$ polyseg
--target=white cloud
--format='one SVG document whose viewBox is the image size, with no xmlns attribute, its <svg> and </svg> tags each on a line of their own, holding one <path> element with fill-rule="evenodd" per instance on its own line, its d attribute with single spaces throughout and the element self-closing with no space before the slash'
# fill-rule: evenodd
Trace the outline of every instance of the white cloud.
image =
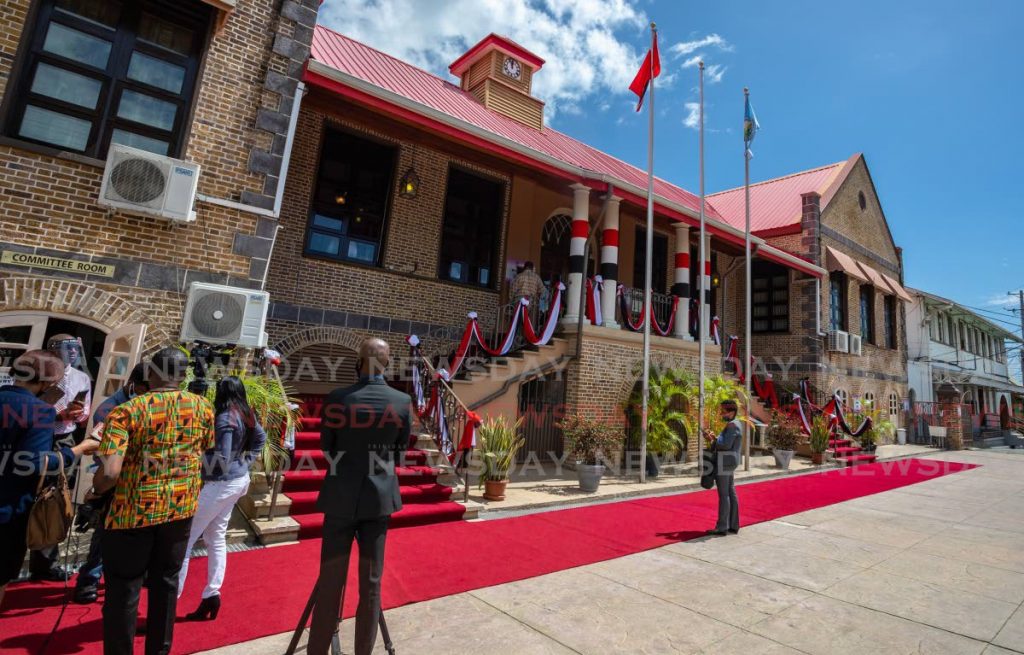
<svg viewBox="0 0 1024 655">
<path fill-rule="evenodd" d="M 448 65 L 490 32 L 506 35 L 547 61 L 534 81 L 534 95 L 545 101 L 549 119 L 558 112 L 575 113 L 582 111 L 589 99 L 610 94 L 626 94 L 644 53 L 630 45 L 644 30 L 646 22 L 636 0 L 332 0 L 321 7 L 320 22 L 344 34 L 446 78 Z"/>
<path fill-rule="evenodd" d="M 676 57 L 685 56 L 703 48 L 713 47 L 723 51 L 732 51 L 733 47 L 726 40 L 716 33 L 712 33 L 700 39 L 684 42 L 676 43 L 670 47 L 670 52 Z"/>
<path fill-rule="evenodd" d="M 988 298 L 984 303 L 986 306 L 999 307 L 1013 310 L 1017 310 L 1019 307 L 1019 298 L 1015 290 L 1014 295 L 1004 294 L 996 294 Z"/>
<path fill-rule="evenodd" d="M 683 105 L 687 113 L 683 120 L 683 123 L 685 127 L 693 129 L 699 129 L 700 113 L 700 106 L 698 102 L 687 102 Z"/>
<path fill-rule="evenodd" d="M 686 59 L 682 65 L 682 69 L 693 68 L 697 67 L 703 58 L 700 54 Z"/>
<path fill-rule="evenodd" d="M 717 64 L 713 64 L 705 68 L 706 78 L 709 83 L 714 84 L 720 83 L 723 78 L 727 67 Z"/>
</svg>

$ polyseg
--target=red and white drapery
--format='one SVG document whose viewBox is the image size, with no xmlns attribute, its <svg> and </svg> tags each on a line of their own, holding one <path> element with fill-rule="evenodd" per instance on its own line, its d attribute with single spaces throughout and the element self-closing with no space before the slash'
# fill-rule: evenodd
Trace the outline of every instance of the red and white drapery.
<svg viewBox="0 0 1024 655">
<path fill-rule="evenodd" d="M 680 298 L 674 295 L 668 323 L 663 329 L 654 313 L 653 303 L 644 310 L 642 308 L 639 318 L 634 319 L 625 294 L 625 286 L 620 284 L 617 288 L 617 295 L 619 299 L 622 319 L 632 331 L 637 332 L 643 330 L 646 320 L 650 318 L 653 331 L 662 336 L 669 336 L 672 332 Z"/>
<path fill-rule="evenodd" d="M 469 312 L 466 326 L 453 360 L 450 364 L 450 371 L 440 370 L 450 378 L 455 377 L 461 369 L 469 349 L 474 341 L 487 353 L 492 356 L 501 356 L 507 354 L 515 343 L 515 338 L 521 321 L 524 338 L 532 345 L 537 346 L 546 345 L 551 339 L 557 326 L 565 285 L 559 283 L 549 309 L 549 313 L 541 334 L 537 335 L 529 314 L 526 308 L 530 301 L 524 297 L 517 306 L 507 333 L 498 345 L 493 347 L 487 344 L 481 333 L 476 312 Z"/>
<path fill-rule="evenodd" d="M 596 276 L 592 279 L 588 278 L 586 284 L 586 289 L 587 293 L 585 315 L 592 325 L 600 326 L 604 324 L 601 302 L 601 294 L 603 287 L 603 278 L 600 276 Z"/>
<path fill-rule="evenodd" d="M 829 417 L 830 425 L 830 430 L 834 435 L 840 430 L 847 435 L 855 438 L 859 437 L 872 427 L 873 422 L 870 416 L 866 416 L 858 428 L 851 428 L 846 418 L 843 404 L 835 392 L 823 408 L 817 408 L 809 398 L 810 393 L 809 384 L 805 379 L 800 381 L 800 393 L 794 395 L 798 415 L 804 432 L 809 435 L 811 428 L 811 424 L 804 407 L 804 400 L 810 410 L 816 410 Z"/>
<path fill-rule="evenodd" d="M 750 370 L 752 389 L 758 398 L 771 408 L 779 409 L 780 405 L 771 373 L 765 372 L 765 379 L 762 381 L 757 374 L 757 359 L 751 354 L 749 370 Z M 738 346 L 739 340 L 737 336 L 731 334 L 726 359 L 732 363 L 740 384 L 746 381 L 746 371 L 741 365 L 741 360 L 738 354 Z"/>
</svg>

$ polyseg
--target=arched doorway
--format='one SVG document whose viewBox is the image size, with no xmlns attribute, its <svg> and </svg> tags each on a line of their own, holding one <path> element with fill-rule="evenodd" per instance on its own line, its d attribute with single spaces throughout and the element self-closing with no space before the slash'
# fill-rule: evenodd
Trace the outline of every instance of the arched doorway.
<svg viewBox="0 0 1024 655">
<path fill-rule="evenodd" d="M 572 217 L 568 210 L 557 210 L 545 221 L 541 231 L 541 258 L 538 272 L 546 285 L 557 279 L 565 283 L 568 279 L 569 265 L 569 247 L 571 239 Z M 596 269 L 596 259 L 595 252 L 599 247 L 598 243 L 591 250 L 586 272 L 586 276 L 593 276 Z"/>
<path fill-rule="evenodd" d="M 307 345 L 282 356 L 282 361 L 279 369 L 282 380 L 291 392 L 301 396 L 310 395 L 323 395 L 329 393 L 335 389 L 349 386 L 355 383 L 358 378 L 355 368 L 357 361 L 357 354 L 354 349 L 338 343 L 316 343 Z"/>
<path fill-rule="evenodd" d="M 93 381 L 91 409 L 96 407 L 125 383 L 132 369 L 139 360 L 144 346 L 147 326 L 143 324 L 128 324 L 112 328 L 87 318 L 54 312 L 24 311 L 0 312 L 0 378 L 7 378 L 10 367 L 15 359 L 26 351 L 44 348 L 51 337 L 60 334 L 68 334 L 82 341 L 84 360 L 79 365 Z"/>
<path fill-rule="evenodd" d="M 1009 405 L 1005 395 L 1000 395 L 999 406 L 999 412 L 1000 428 L 1004 430 L 1008 429 L 1010 425 L 1010 417 L 1011 415 Z"/>
</svg>

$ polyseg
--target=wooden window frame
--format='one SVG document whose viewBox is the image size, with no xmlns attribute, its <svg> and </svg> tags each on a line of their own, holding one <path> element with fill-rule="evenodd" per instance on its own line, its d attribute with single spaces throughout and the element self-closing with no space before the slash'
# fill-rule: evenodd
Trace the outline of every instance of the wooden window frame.
<svg viewBox="0 0 1024 655">
<path fill-rule="evenodd" d="M 509 185 L 507 180 L 492 176 L 467 167 L 451 163 L 447 174 L 438 254 L 437 277 L 439 281 L 495 292 L 504 281 L 504 272 L 498 270 L 502 257 L 501 247 L 505 237 L 504 233 Z M 446 261 L 445 252 L 446 233 L 448 229 L 448 218 L 452 175 L 453 171 L 498 186 L 497 216 L 495 218 L 495 235 L 491 253 L 488 282 L 484 285 L 478 282 L 453 279 L 446 274 L 452 261 Z"/>
<path fill-rule="evenodd" d="M 875 323 L 875 289 L 873 285 L 867 284 L 860 285 L 858 298 L 860 311 L 860 331 L 863 342 L 877 345 L 876 342 L 877 335 Z M 865 293 L 867 293 L 868 301 L 866 304 L 867 312 L 867 321 L 865 321 Z"/>
<path fill-rule="evenodd" d="M 791 279 L 787 268 L 770 262 L 758 261 L 753 263 L 751 274 L 751 334 L 788 334 L 790 330 Z M 767 318 L 756 320 L 767 320 L 769 329 L 755 329 L 754 307 L 767 307 Z M 753 299 L 755 294 L 757 281 L 767 279 L 768 283 L 766 290 L 769 297 L 767 302 L 757 302 Z M 775 278 L 785 275 L 785 300 L 775 301 L 774 293 L 783 289 L 775 286 Z M 777 315 L 774 310 L 779 306 L 785 306 L 785 328 L 776 329 L 773 324 L 777 319 L 781 321 L 782 314 Z"/>
<path fill-rule="evenodd" d="M 204 52 L 208 42 L 212 17 L 208 6 L 197 1 L 194 10 L 157 0 L 125 0 L 116 27 L 107 27 L 57 8 L 55 0 L 42 0 L 25 30 L 25 41 L 22 45 L 3 112 L 3 134 L 14 141 L 94 160 L 105 159 L 114 130 L 119 129 L 168 143 L 167 156 L 180 157 L 186 145 Z M 90 122 L 91 126 L 85 150 L 71 150 L 61 145 L 19 135 L 19 129 L 28 105 Z M 40 62 L 99 81 L 101 85 L 96 108 L 91 110 L 30 91 Z M 42 49 L 51 23 L 58 23 L 71 29 L 110 41 L 111 47 L 106 67 L 103 71 Z M 176 93 L 127 78 L 132 55 L 135 51 L 185 68 L 181 93 Z M 134 91 L 175 106 L 175 116 L 172 126 L 166 130 L 117 116 L 120 100 L 125 91 Z M 189 30 L 194 34 L 191 52 L 186 55 L 137 39 L 140 22 L 145 12 Z"/>
<path fill-rule="evenodd" d="M 391 212 L 400 153 L 397 144 L 374 138 L 366 134 L 330 125 L 325 125 L 321 135 L 317 164 L 316 178 L 310 200 L 303 242 L 303 257 L 372 268 L 382 267 Z M 352 239 L 347 233 L 333 232 L 315 225 L 315 219 L 319 215 L 338 220 L 346 220 L 348 211 L 341 211 L 318 199 L 320 186 L 323 182 L 321 172 L 329 138 L 335 133 L 346 137 L 391 150 L 391 160 L 387 183 L 383 188 L 385 194 L 378 238 L 376 256 L 372 263 L 362 259 L 352 258 L 340 253 L 347 252 L 347 248 L 339 248 L 339 255 L 334 255 L 309 248 L 314 234 L 325 234 L 338 237 L 343 245 L 348 244 Z M 358 157 L 357 149 L 352 149 L 353 156 Z M 360 237 L 359 241 L 369 241 Z"/>
<path fill-rule="evenodd" d="M 848 279 L 845 274 L 837 272 L 831 272 L 829 275 L 829 329 L 835 331 L 849 331 L 848 292 Z M 838 285 L 839 289 L 839 304 L 836 303 L 836 296 L 834 285 Z M 835 317 L 838 308 L 840 326 L 835 324 Z"/>
</svg>

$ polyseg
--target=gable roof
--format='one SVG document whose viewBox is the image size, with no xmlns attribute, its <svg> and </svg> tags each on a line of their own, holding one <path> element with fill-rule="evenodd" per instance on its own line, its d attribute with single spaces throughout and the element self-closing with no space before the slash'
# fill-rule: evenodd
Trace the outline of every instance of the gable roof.
<svg viewBox="0 0 1024 655">
<path fill-rule="evenodd" d="M 598 191 L 610 190 L 627 201 L 643 207 L 647 202 L 647 172 L 549 127 L 539 128 L 529 126 L 487 108 L 457 85 L 321 25 L 316 25 L 310 55 L 303 81 L 371 108 L 529 167 L 574 182 L 581 182 Z M 656 213 L 695 226 L 700 210 L 699 196 L 655 176 L 654 183 L 654 201 Z M 760 256 L 817 277 L 822 277 L 826 271 L 803 258 L 770 245 L 756 236 L 752 242 Z M 743 229 L 727 223 L 710 202 L 705 202 L 708 233 L 735 244 L 743 244 Z"/>
<path fill-rule="evenodd" d="M 858 153 L 843 161 L 750 185 L 751 231 L 760 236 L 769 236 L 799 232 L 802 218 L 802 193 L 817 192 L 821 197 L 820 207 L 822 212 L 862 156 Z M 728 224 L 745 229 L 745 199 L 744 186 L 711 194 L 707 196 Z"/>
</svg>

